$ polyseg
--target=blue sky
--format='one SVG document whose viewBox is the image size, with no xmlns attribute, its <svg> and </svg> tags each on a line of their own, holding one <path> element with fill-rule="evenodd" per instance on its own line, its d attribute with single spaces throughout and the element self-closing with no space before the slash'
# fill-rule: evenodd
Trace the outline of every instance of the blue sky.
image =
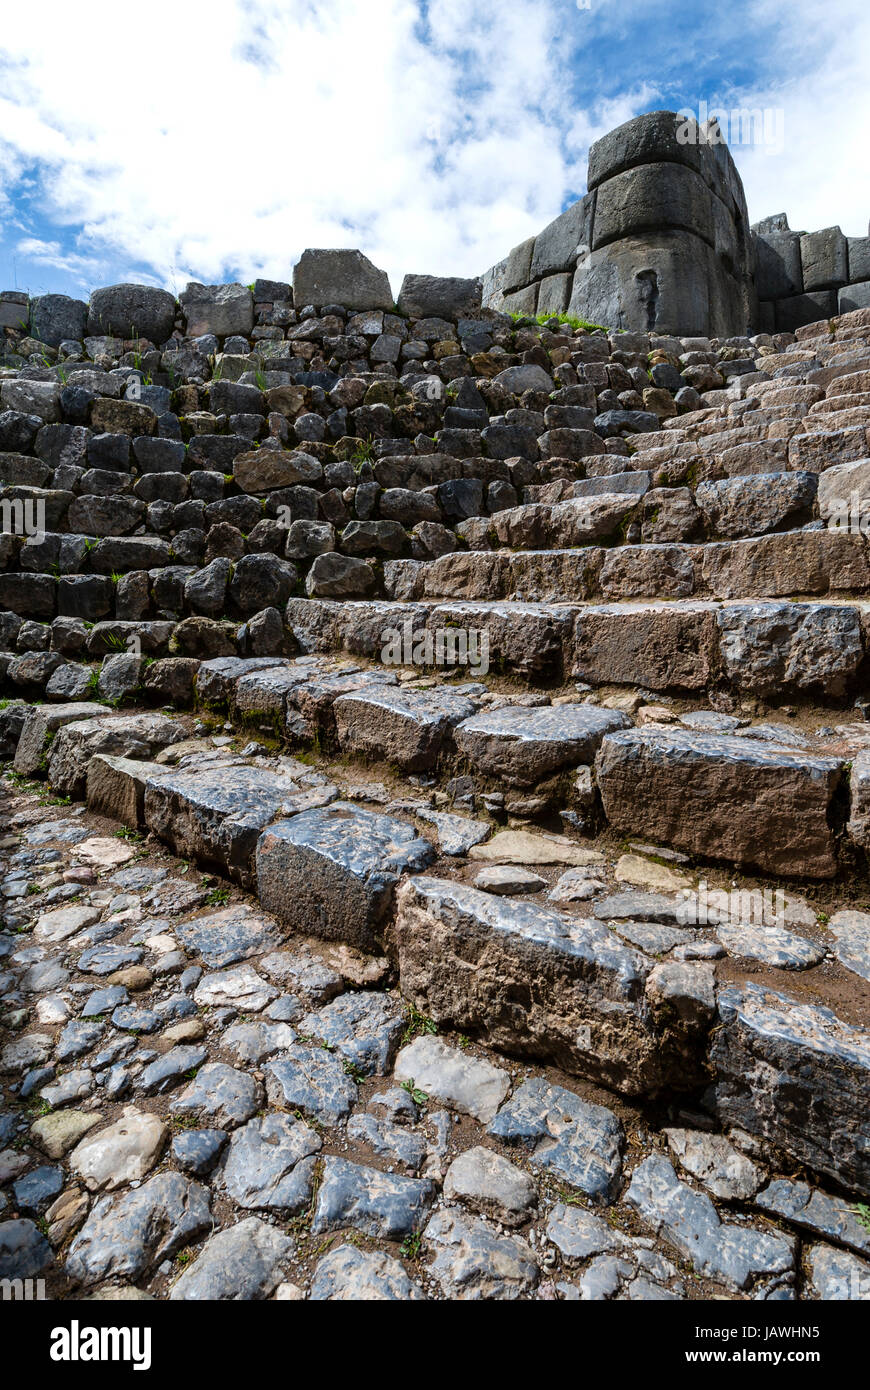
<svg viewBox="0 0 870 1390">
<path fill-rule="evenodd" d="M 404 273 L 478 274 L 584 193 L 588 144 L 614 126 L 647 109 L 764 109 L 772 112 L 766 139 L 732 144 L 753 219 L 784 210 L 799 231 L 838 223 L 849 236 L 867 235 L 870 212 L 870 82 L 870 8 L 864 0 L 737 0 L 715 7 L 662 6 L 650 0 L 265 0 L 152 0 L 143 8 L 44 0 L 38 5 L 6 7 L 0 34 L 0 287 L 85 296 L 96 285 L 132 279 L 180 290 L 188 280 L 287 278 L 305 246 L 358 246 L 389 272 L 396 290 Z"/>
</svg>

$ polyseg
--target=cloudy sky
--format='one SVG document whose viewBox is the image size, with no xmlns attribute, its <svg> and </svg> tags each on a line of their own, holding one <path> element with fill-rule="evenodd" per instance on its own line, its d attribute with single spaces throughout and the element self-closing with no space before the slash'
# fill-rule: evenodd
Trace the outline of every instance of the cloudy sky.
<svg viewBox="0 0 870 1390">
<path fill-rule="evenodd" d="M 99 284 L 132 279 L 180 290 L 189 279 L 251 281 L 257 274 L 286 279 L 304 247 L 358 246 L 389 272 L 396 292 L 404 272 L 476 275 L 584 193 L 588 145 L 612 127 L 646 110 L 763 108 L 771 112 L 762 142 L 732 145 L 754 220 L 785 209 L 793 228 L 810 231 L 837 222 L 848 235 L 867 235 L 870 212 L 870 82 L 870 4 L 862 0 L 728 0 L 720 6 L 660 6 L 648 0 L 204 0 L 150 0 L 143 6 L 43 0 L 4 7 L 0 38 L 0 287 L 84 294 Z"/>
</svg>

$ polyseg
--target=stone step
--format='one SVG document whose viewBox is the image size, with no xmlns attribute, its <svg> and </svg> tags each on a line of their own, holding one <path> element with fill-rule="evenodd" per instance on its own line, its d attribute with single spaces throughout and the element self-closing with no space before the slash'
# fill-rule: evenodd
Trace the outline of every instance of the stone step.
<svg viewBox="0 0 870 1390">
<path fill-rule="evenodd" d="M 730 691 L 736 696 L 812 695 L 817 701 L 839 701 L 860 687 L 870 625 L 867 601 L 818 602 L 694 600 L 567 603 L 560 599 L 578 570 L 576 551 L 546 557 L 556 581 L 543 586 L 544 602 L 423 600 L 414 602 L 290 599 L 272 635 L 279 647 L 314 654 L 341 652 L 388 665 L 377 678 L 395 683 L 395 667 L 454 668 L 474 679 L 488 671 L 510 673 L 527 680 L 579 679 L 594 685 L 627 685 L 664 693 Z M 303 674 L 281 671 L 271 678 L 258 675 L 259 668 L 287 664 L 284 656 L 241 657 L 247 626 L 192 617 L 180 623 L 106 621 L 87 626 L 79 620 L 54 618 L 37 644 L 47 649 L 27 650 L 29 629 L 11 613 L 5 626 L 6 653 L 0 652 L 0 673 L 12 691 L 40 686 L 49 700 L 125 695 L 142 687 L 153 699 L 183 705 L 193 699 L 193 682 L 198 673 L 200 700 L 224 705 L 231 682 L 211 677 L 216 666 L 245 673 L 234 708 L 242 719 L 277 712 L 271 680 L 281 698 L 294 687 L 294 715 L 301 729 L 322 695 Z M 825 503 L 836 517 L 840 502 L 838 490 Z M 111 677 L 92 662 L 113 662 Z M 506 557 L 480 556 L 479 560 L 500 561 Z M 531 554 L 528 567 L 545 557 Z M 328 703 L 331 683 L 321 697 Z"/>
<path fill-rule="evenodd" d="M 397 955 L 402 988 L 418 1008 L 441 1025 L 484 1036 L 497 1049 L 541 1059 L 622 1093 L 638 1095 L 693 1088 L 705 1068 L 712 1077 L 705 1100 L 724 1122 L 771 1143 L 784 1154 L 847 1186 L 864 1190 L 870 1178 L 867 1155 L 868 1121 L 862 1097 L 870 1078 L 870 1033 L 842 1022 L 834 1013 L 750 982 L 716 988 L 711 964 L 655 965 L 644 953 L 629 949 L 599 922 L 513 900 L 505 901 L 459 883 L 423 875 L 409 878 L 398 892 L 398 909 L 389 939 Z"/>
<path fill-rule="evenodd" d="M 842 799 L 845 792 L 846 768 L 842 758 L 816 756 L 738 737 L 648 728 L 606 734 L 596 760 L 596 777 L 607 819 L 616 830 L 635 835 L 652 836 L 679 850 L 720 858 L 734 864 L 785 877 L 830 878 L 837 873 L 836 834 L 843 824 Z"/>
<path fill-rule="evenodd" d="M 290 743 L 305 741 L 388 762 L 406 771 L 450 770 L 461 757 L 491 784 L 534 790 L 541 810 L 553 804 L 588 806 L 597 786 L 606 822 L 620 833 L 646 837 L 701 857 L 787 877 L 826 878 L 838 873 L 839 840 L 854 829 L 858 844 L 864 843 L 866 787 L 861 756 L 857 757 L 851 820 L 849 776 L 852 753 L 848 741 L 831 755 L 811 739 L 795 740 L 771 726 L 734 734 L 698 732 L 653 725 L 636 729 L 623 711 L 577 702 L 532 708 L 500 699 L 486 710 L 457 691 L 408 691 L 385 683 L 380 670 L 329 673 L 306 661 L 231 676 L 225 697 L 237 715 L 246 698 L 258 720 L 268 713 Z M 322 806 L 337 797 L 336 788 L 291 759 L 251 766 L 249 758 L 216 753 L 201 766 L 195 752 L 179 770 L 148 773 L 142 789 L 124 766 L 101 771 L 99 784 L 92 787 L 88 767 L 100 753 L 121 760 L 145 760 L 185 738 L 182 725 L 159 715 L 108 716 L 97 706 L 69 706 L 31 712 L 20 735 L 22 769 L 46 772 L 51 786 L 64 794 L 80 794 L 86 785 L 104 809 L 110 785 L 126 806 L 141 806 L 144 824 L 177 848 L 249 884 L 257 835 L 278 816 Z M 298 709 L 299 675 L 314 695 Z"/>
<path fill-rule="evenodd" d="M 590 546 L 567 549 L 454 553 L 429 562 L 393 561 L 384 566 L 384 585 L 389 598 L 403 602 L 425 599 L 506 599 L 541 602 L 604 600 L 713 598 L 722 599 L 842 595 L 861 595 L 870 591 L 870 562 L 865 535 L 841 529 L 802 529 L 728 541 L 699 543 L 643 543 L 613 547 Z"/>
<path fill-rule="evenodd" d="M 803 736 L 795 742 L 784 727 L 778 747 L 776 727 L 725 736 L 651 727 L 635 730 L 623 711 L 567 699 L 534 707 L 490 694 L 482 683 L 463 688 L 408 689 L 397 685 L 395 671 L 379 666 L 346 669 L 320 657 L 286 661 L 219 660 L 201 663 L 196 682 L 210 704 L 225 706 L 238 725 L 267 723 L 290 746 L 302 742 L 392 764 L 405 771 L 447 771 L 464 761 L 496 785 L 535 789 L 542 807 L 553 799 L 574 800 L 569 777 L 595 762 L 605 817 L 618 829 L 672 843 L 676 848 L 794 875 L 822 876 L 835 871 L 834 836 L 849 819 L 845 765 L 863 746 L 839 742 L 837 756 L 824 754 L 824 741 Z M 183 727 L 161 715 L 109 715 L 101 705 L 35 706 L 22 722 L 16 766 L 24 775 L 46 770 L 52 785 L 65 794 L 84 788 L 88 760 L 100 753 L 141 760 L 185 737 Z M 691 641 L 746 644 L 746 625 L 763 618 L 781 657 L 784 614 L 758 613 L 751 608 L 683 613 L 684 621 L 702 620 L 675 648 L 678 661 Z M 582 663 L 582 640 L 600 662 L 609 636 L 624 633 L 626 613 L 591 610 L 575 614 L 575 648 Z M 674 612 L 666 607 L 640 614 L 651 649 L 660 653 Z M 167 799 L 146 794 L 146 823 L 180 846 L 185 832 L 165 829 L 181 816 L 174 803 L 152 824 L 148 808 Z M 851 823 L 861 844 L 865 817 L 861 756 L 857 757 Z M 781 693 L 781 683 L 758 653 L 758 685 Z M 226 796 L 219 776 L 213 814 L 233 806 L 232 778 Z M 803 671 L 809 650 L 797 630 L 792 658 Z M 673 825 L 664 815 L 661 786 L 672 787 Z M 707 828 L 723 816 L 722 831 L 705 852 Z M 799 855 L 794 845 L 803 835 L 820 848 Z M 206 788 L 196 769 L 172 775 Z M 808 813 L 811 787 L 821 799 L 815 822 Z M 816 638 L 822 612 L 802 614 Z M 744 664 L 741 691 L 752 689 Z M 791 816 L 797 826 L 786 836 L 784 826 Z M 279 804 L 269 791 L 270 816 Z M 831 615 L 841 624 L 849 609 Z"/>
<path fill-rule="evenodd" d="M 594 496 L 578 491 L 584 485 L 562 480 L 538 489 L 539 499 L 495 513 L 475 535 L 470 526 L 462 529 L 472 551 L 503 547 L 515 550 L 577 548 L 599 541 L 607 544 L 695 542 L 745 538 L 798 528 L 818 518 L 814 505 L 818 484 L 815 474 L 804 471 L 776 471 L 727 478 L 721 481 L 691 479 L 695 486 L 652 487 L 649 471 L 622 474 L 631 485 L 611 493 L 606 488 L 609 479 L 597 480 Z"/>
<path fill-rule="evenodd" d="M 173 733 L 136 714 L 123 723 L 112 717 L 63 724 L 54 741 L 68 740 L 62 761 L 70 776 L 86 769 L 88 804 L 109 817 L 137 805 L 143 827 L 166 839 L 177 852 L 256 889 L 261 905 L 290 933 L 391 956 L 402 996 L 439 1027 L 455 1029 L 507 1054 L 540 1062 L 629 1098 L 691 1106 L 763 1143 L 771 1152 L 863 1196 L 870 1190 L 869 1133 L 864 1100 L 870 1067 L 870 1035 L 821 1003 L 832 969 L 808 960 L 809 993 L 777 989 L 751 980 L 751 928 L 739 927 L 736 968 L 718 975 L 714 961 L 656 957 L 693 936 L 692 924 L 667 942 L 655 921 L 686 922 L 679 894 L 603 896 L 594 883 L 595 907 L 559 908 L 485 892 L 463 880 L 464 866 L 434 865 L 437 850 L 405 815 L 374 812 L 344 799 L 321 773 L 292 760 L 178 750 L 178 767 L 152 759 L 158 742 L 171 753 Z M 821 807 L 837 762 L 796 757 L 785 767 L 783 750 L 770 750 L 741 766 L 768 812 L 782 813 L 801 864 L 824 851 Z M 547 865 L 564 849 L 606 878 L 613 847 L 585 849 L 566 837 L 530 836 L 520 855 L 526 864 Z M 715 799 L 735 792 L 721 780 L 704 793 L 712 835 L 748 840 L 752 827 L 735 799 L 729 809 L 739 829 L 714 821 Z M 520 1134 L 525 1095 L 493 1121 L 492 1134 Z M 639 739 L 640 731 L 605 732 L 598 765 L 613 745 Z M 693 746 L 693 758 L 714 742 L 736 763 L 732 738 Z M 274 943 L 263 922 L 250 921 L 251 941 Z M 495 864 L 511 857 L 492 840 L 486 858 Z M 730 907 L 711 927 L 728 940 Z M 664 806 L 681 791 L 666 773 Z M 417 1076 L 410 1054 L 400 1067 L 401 1077 Z M 223 919 L 205 919 L 200 930 L 218 932 Z M 571 1120 L 592 1125 L 594 1106 Z M 433 1059 L 420 1057 L 420 1074 L 429 1078 Z M 662 869 L 653 857 L 642 861 L 649 875 Z M 701 926 L 697 948 L 709 943 L 710 927 Z M 790 921 L 806 921 L 796 900 Z M 242 676 L 215 667 L 215 679 Z M 800 812 L 786 803 L 800 792 Z M 122 746 L 134 759 L 106 750 Z"/>
<path fill-rule="evenodd" d="M 438 601 L 404 604 L 290 600 L 286 620 L 304 651 L 316 652 L 342 651 L 379 662 L 388 656 L 398 664 L 455 667 L 474 677 L 480 674 L 484 635 L 488 669 L 514 673 L 525 678 L 577 678 L 593 684 L 634 685 L 664 693 L 721 688 L 764 696 L 802 691 L 837 698 L 857 688 L 870 634 L 870 611 L 864 603 L 823 603 L 683 601 L 598 604 Z"/>
</svg>

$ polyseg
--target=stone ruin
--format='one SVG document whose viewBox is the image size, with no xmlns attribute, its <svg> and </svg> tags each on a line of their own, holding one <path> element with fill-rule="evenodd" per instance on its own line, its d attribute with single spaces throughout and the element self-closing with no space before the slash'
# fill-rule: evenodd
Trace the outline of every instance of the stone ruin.
<svg viewBox="0 0 870 1390">
<path fill-rule="evenodd" d="M 870 238 L 846 238 L 837 226 L 809 234 L 790 231 L 784 213 L 751 227 L 740 177 L 714 122 L 702 127 L 668 111 L 639 116 L 598 141 L 590 149 L 586 195 L 536 236 L 521 244 L 484 276 L 484 304 L 507 312 L 567 314 L 619 330 L 725 337 L 745 333 L 786 331 L 870 305 Z"/>
<path fill-rule="evenodd" d="M 870 307 L 860 307 L 867 244 L 768 225 L 752 231 L 727 149 L 669 146 L 661 113 L 632 122 L 592 148 L 588 197 L 481 280 L 407 276 L 395 304 L 387 276 L 357 251 L 305 251 L 290 282 L 189 286 L 181 296 L 134 284 L 98 289 L 89 300 L 0 295 L 0 1088 L 0 1280 L 45 1280 L 51 1297 L 208 1299 L 867 1299 L 870 1287 L 868 1079 L 870 776 Z"/>
</svg>

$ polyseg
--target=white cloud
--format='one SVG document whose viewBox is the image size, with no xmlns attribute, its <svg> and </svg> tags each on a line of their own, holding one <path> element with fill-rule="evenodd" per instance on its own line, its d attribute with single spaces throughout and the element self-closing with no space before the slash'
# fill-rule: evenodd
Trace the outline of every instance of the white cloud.
<svg viewBox="0 0 870 1390">
<path fill-rule="evenodd" d="M 790 0 L 785 16 L 784 43 L 796 45 L 793 56 L 784 48 L 781 77 L 765 86 L 741 94 L 741 105 L 781 109 L 784 123 L 782 152 L 766 154 L 764 147 L 732 148 L 735 160 L 744 182 L 752 221 L 780 211 L 787 211 L 792 229 L 810 231 L 838 224 L 848 236 L 867 236 L 870 213 L 870 180 L 867 173 L 870 142 L 870 83 L 866 74 L 870 47 L 870 10 L 864 0 L 829 0 L 821 12 L 816 0 Z M 807 71 L 801 61 L 800 47 L 804 36 L 820 29 L 825 41 L 819 60 Z M 780 0 L 757 0 L 760 19 L 781 12 Z"/>
<path fill-rule="evenodd" d="M 590 12 L 570 0 L 511 0 L 476 6 L 464 0 L 265 0 L 152 0 L 146 9 L 114 11 L 44 0 L 39 6 L 8 6 L 4 12 L 0 66 L 0 202 L 7 242 L 20 237 L 17 254 L 64 272 L 84 287 L 104 281 L 107 266 L 148 268 L 124 273 L 181 288 L 187 279 L 286 277 L 305 246 L 358 246 L 389 271 L 396 292 L 405 271 L 475 275 L 548 222 L 585 184 L 587 146 L 612 127 L 655 105 L 683 105 L 667 95 L 693 86 L 696 56 L 715 54 L 717 37 L 739 45 L 749 17 L 773 34 L 781 79 L 733 91 L 737 104 L 785 107 L 785 147 L 781 156 L 735 148 L 753 219 L 785 208 L 794 226 L 812 228 L 839 221 L 852 236 L 867 233 L 867 187 L 861 183 L 870 133 L 870 91 L 861 65 L 870 45 L 866 0 L 829 0 L 824 11 L 825 48 L 808 49 L 806 35 L 818 30 L 817 0 L 753 0 L 682 20 L 679 41 L 661 31 L 639 48 L 637 26 L 649 20 L 649 0 L 593 0 Z M 747 28 L 745 67 L 760 70 Z M 42 243 L 24 254 L 20 241 Z M 13 213 L 27 228 L 13 229 Z"/>
<path fill-rule="evenodd" d="M 424 14 L 417 0 L 334 0 L 330 6 L 269 0 L 214 0 L 208 7 L 157 0 L 125 24 L 87 23 L 82 8 L 50 0 L 35 11 L 11 10 L 4 20 L 3 45 L 13 62 L 0 95 L 0 153 L 8 151 L 6 192 L 21 170 L 39 162 L 43 216 L 78 230 L 76 253 L 88 262 L 100 254 L 142 263 L 176 288 L 189 278 L 285 276 L 305 246 L 358 245 L 390 272 L 396 289 L 404 271 L 476 274 L 557 214 L 586 171 L 560 137 L 560 87 L 570 80 L 570 47 L 559 21 L 560 0 L 509 0 L 498 7 L 473 7 L 465 0 L 431 0 Z"/>
<path fill-rule="evenodd" d="M 34 237 L 23 237 L 16 243 L 15 250 L 19 255 L 36 263 L 67 272 L 80 283 L 85 283 L 99 271 L 99 263 L 97 259 L 64 250 L 59 241 L 47 241 Z"/>
</svg>

